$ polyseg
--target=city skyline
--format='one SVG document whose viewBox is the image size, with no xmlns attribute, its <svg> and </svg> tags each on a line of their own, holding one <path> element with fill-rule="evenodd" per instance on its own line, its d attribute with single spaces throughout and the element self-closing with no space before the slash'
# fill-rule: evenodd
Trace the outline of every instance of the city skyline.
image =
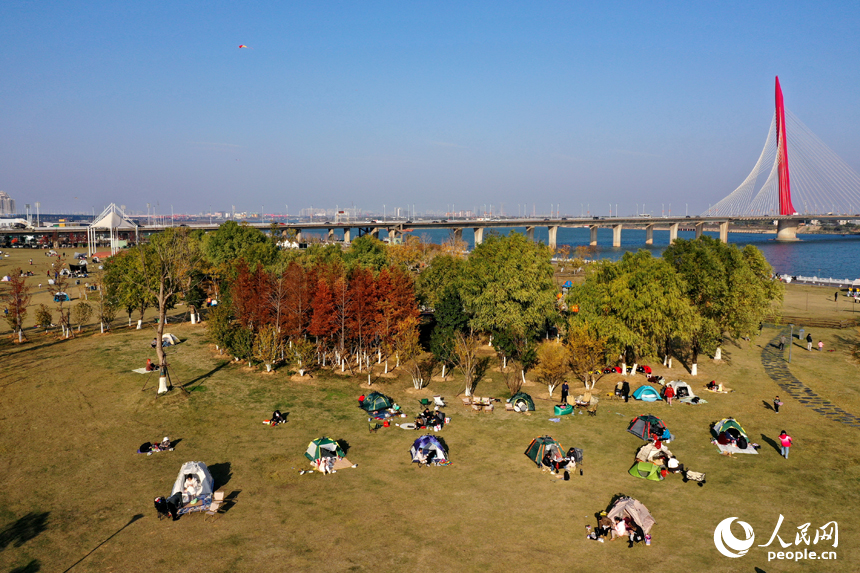
<svg viewBox="0 0 860 573">
<path fill-rule="evenodd" d="M 598 7 L 519 3 L 406 6 L 397 4 L 304 6 L 267 3 L 252 7 L 205 3 L 123 6 L 96 2 L 81 8 L 10 1 L 0 6 L 0 27 L 7 41 L 0 95 L 7 111 L 0 116 L 0 186 L 21 205 L 40 201 L 44 212 L 100 212 L 108 203 L 127 204 L 129 212 L 198 213 L 228 210 L 275 213 L 352 207 L 375 213 L 401 208 L 440 213 L 504 205 L 506 214 L 547 213 L 556 204 L 558 212 L 608 214 L 610 203 L 621 215 L 632 214 L 644 203 L 646 212 L 700 213 L 727 195 L 744 179 L 758 156 L 773 114 L 772 77 L 781 76 L 787 106 L 851 167 L 860 170 L 856 89 L 860 73 L 853 64 L 860 42 L 854 28 L 860 7 L 846 3 L 829 5 L 768 3 L 714 8 L 608 3 Z"/>
</svg>

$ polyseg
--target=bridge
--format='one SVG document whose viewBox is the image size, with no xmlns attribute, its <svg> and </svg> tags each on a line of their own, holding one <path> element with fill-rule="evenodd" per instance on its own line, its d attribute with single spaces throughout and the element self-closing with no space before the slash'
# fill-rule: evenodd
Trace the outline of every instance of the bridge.
<svg viewBox="0 0 860 573">
<path fill-rule="evenodd" d="M 613 246 L 620 247 L 622 228 L 633 226 L 646 229 L 646 244 L 653 244 L 653 231 L 668 231 L 671 243 L 677 238 L 679 229 L 693 228 L 699 238 L 707 226 L 718 228 L 720 241 L 727 242 L 731 224 L 750 221 L 777 222 L 777 240 L 796 241 L 797 230 L 805 219 L 836 220 L 860 218 L 860 177 L 791 113 L 786 110 L 778 76 L 775 83 L 775 111 L 763 149 L 753 169 L 740 186 L 700 215 L 680 217 L 580 217 L 425 220 L 382 220 L 306 222 L 278 224 L 278 230 L 293 229 L 300 243 L 304 232 L 321 231 L 328 240 L 349 243 L 353 237 L 368 234 L 378 237 L 383 230 L 395 240 L 409 232 L 434 229 L 450 229 L 455 238 L 462 238 L 464 228 L 473 230 L 475 244 L 480 244 L 488 228 L 525 228 L 527 236 L 533 239 L 536 227 L 548 228 L 548 245 L 556 248 L 558 229 L 566 227 L 589 227 L 591 245 L 596 245 L 598 228 L 612 228 Z M 87 243 L 91 254 L 98 243 L 109 244 L 114 253 L 120 240 L 134 240 L 162 230 L 168 225 L 140 226 L 130 220 L 119 208 L 112 204 L 88 226 L 41 229 L 0 229 L 0 234 L 53 236 L 55 244 L 61 236 L 68 243 Z M 216 230 L 220 223 L 186 225 L 207 231 Z M 267 231 L 272 223 L 246 223 Z M 789 149 L 792 149 L 792 171 L 789 170 Z M 76 239 L 86 233 L 86 241 Z"/>
</svg>

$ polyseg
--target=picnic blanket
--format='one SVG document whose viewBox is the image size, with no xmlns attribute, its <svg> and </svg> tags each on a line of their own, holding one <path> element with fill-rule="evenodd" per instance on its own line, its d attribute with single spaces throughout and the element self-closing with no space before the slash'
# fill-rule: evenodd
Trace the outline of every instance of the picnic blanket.
<svg viewBox="0 0 860 573">
<path fill-rule="evenodd" d="M 416 425 L 413 423 L 404 423 L 397 426 L 401 428 L 401 429 L 408 430 L 413 430 L 417 429 Z"/>
<path fill-rule="evenodd" d="M 140 367 L 142 368 L 133 369 L 132 372 L 143 374 L 146 374 L 152 371 L 147 370 L 146 367 Z"/>
<path fill-rule="evenodd" d="M 755 448 L 750 445 L 745 449 L 741 449 L 736 446 L 728 445 L 716 444 L 722 453 L 737 454 L 758 454 L 758 452 Z"/>
<path fill-rule="evenodd" d="M 704 404 L 709 403 L 700 397 L 683 397 L 685 398 L 676 399 L 677 402 L 693 405 Z M 698 398 L 698 400 L 694 402 L 694 398 Z"/>
</svg>

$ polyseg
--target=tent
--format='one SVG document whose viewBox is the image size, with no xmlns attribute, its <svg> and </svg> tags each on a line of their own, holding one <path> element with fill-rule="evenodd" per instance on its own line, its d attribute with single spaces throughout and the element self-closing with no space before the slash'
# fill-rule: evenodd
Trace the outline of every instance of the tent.
<svg viewBox="0 0 860 573">
<path fill-rule="evenodd" d="M 66 302 L 70 301 L 70 298 L 68 294 L 64 292 L 61 291 L 56 293 L 55 294 L 53 298 L 54 302 Z"/>
<path fill-rule="evenodd" d="M 214 480 L 205 463 L 197 461 L 189 461 L 182 465 L 172 490 L 171 495 L 182 493 L 183 506 L 177 511 L 177 515 L 208 509 L 211 504 L 214 487 Z"/>
<path fill-rule="evenodd" d="M 628 473 L 635 477 L 653 481 L 662 481 L 663 478 L 660 471 L 662 467 L 649 462 L 636 462 L 630 469 Z"/>
<path fill-rule="evenodd" d="M 650 386 L 646 385 L 642 385 L 633 392 L 633 396 L 635 399 L 647 402 L 655 402 L 661 400 L 660 396 L 656 389 Z"/>
<path fill-rule="evenodd" d="M 675 392 L 675 398 L 680 401 L 686 398 L 692 399 L 696 396 L 689 384 L 679 380 L 675 380 L 677 381 L 672 381 L 666 384 L 666 387 L 672 387 Z"/>
<path fill-rule="evenodd" d="M 615 516 L 623 518 L 630 517 L 636 524 L 640 526 L 645 534 L 649 534 L 652 527 L 656 523 L 647 508 L 640 502 L 632 498 L 622 497 L 615 501 L 607 515 L 610 520 L 614 520 Z"/>
<path fill-rule="evenodd" d="M 541 436 L 533 439 L 524 453 L 527 456 L 541 468 L 543 458 L 548 451 L 555 457 L 564 458 L 564 451 L 560 443 L 556 441 L 550 436 Z"/>
<path fill-rule="evenodd" d="M 662 420 L 655 416 L 650 415 L 642 415 L 637 417 L 632 420 L 628 428 L 629 432 L 646 441 L 650 439 L 654 434 L 667 441 L 671 439 L 671 435 Z"/>
<path fill-rule="evenodd" d="M 748 435 L 736 420 L 732 418 L 726 418 L 714 424 L 713 429 L 719 443 L 725 444 L 733 441 L 737 442 L 737 447 L 742 450 L 746 449 L 749 442 Z"/>
<path fill-rule="evenodd" d="M 514 405 L 515 410 L 522 412 L 527 411 L 535 411 L 535 407 L 534 402 L 530 395 L 524 392 L 518 392 L 506 401 Z"/>
<path fill-rule="evenodd" d="M 305 455 L 311 462 L 315 462 L 323 458 L 332 457 L 345 457 L 345 453 L 341 448 L 336 441 L 326 437 L 321 437 L 310 442 Z"/>
<path fill-rule="evenodd" d="M 636 458 L 637 461 L 646 462 L 652 462 L 660 453 L 670 458 L 674 458 L 674 454 L 664 445 L 661 445 L 661 448 L 656 448 L 654 444 L 649 442 L 644 445 L 637 451 Z"/>
<path fill-rule="evenodd" d="M 436 436 L 430 434 L 426 434 L 416 439 L 413 444 L 410 450 L 413 463 L 440 464 L 448 461 L 446 448 Z"/>
<path fill-rule="evenodd" d="M 174 346 L 180 342 L 176 336 L 171 333 L 164 333 L 162 336 L 162 347 L 169 346 Z"/>
<path fill-rule="evenodd" d="M 365 400 L 359 406 L 368 412 L 373 412 L 386 409 L 391 408 L 393 404 L 393 400 L 389 397 L 378 392 L 373 392 L 366 396 Z"/>
</svg>

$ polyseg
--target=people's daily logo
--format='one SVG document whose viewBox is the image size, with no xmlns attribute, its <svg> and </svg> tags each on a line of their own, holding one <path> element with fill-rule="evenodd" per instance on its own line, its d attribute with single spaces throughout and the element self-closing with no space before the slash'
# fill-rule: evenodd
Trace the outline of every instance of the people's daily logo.
<svg viewBox="0 0 860 573">
<path fill-rule="evenodd" d="M 747 523 L 743 521 L 737 521 L 738 525 L 742 528 L 746 537 L 745 539 L 739 539 L 731 533 L 730 526 L 738 517 L 730 517 L 720 522 L 717 526 L 714 533 L 714 542 L 717 549 L 722 555 L 732 558 L 737 558 L 745 555 L 752 546 L 755 539 L 753 528 Z"/>
<path fill-rule="evenodd" d="M 817 551 L 818 547 L 813 547 L 812 552 L 808 546 L 816 546 L 820 541 L 831 542 L 833 548 L 838 548 L 838 524 L 833 520 L 810 532 L 810 522 L 797 526 L 793 544 L 789 535 L 787 542 L 778 534 L 785 518 L 780 514 L 772 535 L 767 543 L 758 545 L 758 547 L 770 547 L 776 540 L 783 550 L 795 546 L 795 551 L 768 551 L 768 561 L 775 560 L 832 560 L 837 558 L 836 551 Z M 736 517 L 730 517 L 721 521 L 716 527 L 714 533 L 714 542 L 717 549 L 724 557 L 737 558 L 745 556 L 755 543 L 755 534 L 752 526 L 748 523 L 740 520 Z M 731 526 L 736 520 L 743 533 L 741 538 L 736 537 L 731 530 Z"/>
</svg>

